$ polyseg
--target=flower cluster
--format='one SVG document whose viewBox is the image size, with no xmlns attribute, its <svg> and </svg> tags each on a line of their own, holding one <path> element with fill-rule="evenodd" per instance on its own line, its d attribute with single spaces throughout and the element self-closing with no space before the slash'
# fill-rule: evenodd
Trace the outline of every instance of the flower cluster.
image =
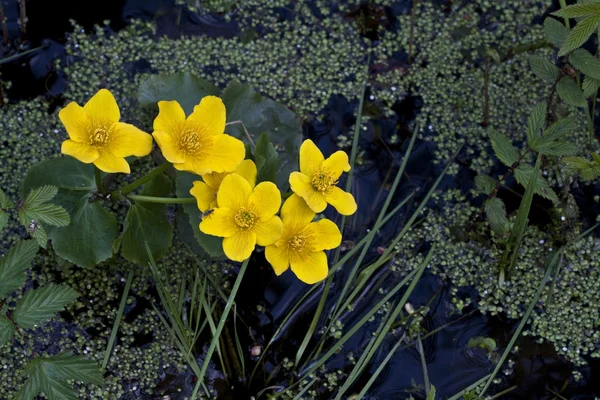
<svg viewBox="0 0 600 400">
<path fill-rule="evenodd" d="M 289 183 L 293 193 L 281 207 L 281 193 L 275 184 L 267 181 L 257 184 L 257 168 L 252 160 L 246 158 L 245 146 L 242 141 L 224 133 L 226 125 L 226 109 L 221 99 L 215 96 L 204 96 L 188 117 L 177 101 L 162 101 L 158 102 L 159 112 L 153 124 L 154 132 L 150 135 L 130 124 L 120 122 L 120 111 L 112 93 L 102 88 L 82 107 L 73 101 L 60 111 L 59 116 L 70 138 L 62 143 L 62 153 L 73 157 L 84 163 L 93 163 L 98 169 L 108 173 L 130 173 L 130 168 L 125 156 L 146 156 L 151 152 L 153 137 L 164 157 L 175 169 L 199 175 L 202 180 L 195 181 L 190 191 L 203 215 L 199 228 L 203 233 L 224 238 L 222 244 L 225 255 L 231 260 L 242 261 L 250 257 L 256 245 L 265 246 L 266 257 L 278 276 L 289 268 L 305 283 L 316 283 L 328 275 L 326 251 L 337 247 L 341 244 L 341 232 L 332 221 L 325 219 L 313 222 L 317 213 L 323 212 L 329 203 L 342 215 L 353 215 L 357 207 L 353 197 L 336 186 L 342 173 L 351 170 L 346 153 L 339 150 L 326 159 L 312 140 L 305 140 L 300 149 L 300 171 L 290 173 Z"/>
</svg>

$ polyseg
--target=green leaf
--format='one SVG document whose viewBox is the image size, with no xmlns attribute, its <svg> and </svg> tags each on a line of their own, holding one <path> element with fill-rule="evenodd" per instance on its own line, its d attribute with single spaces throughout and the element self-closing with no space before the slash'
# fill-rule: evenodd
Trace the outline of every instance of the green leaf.
<svg viewBox="0 0 600 400">
<path fill-rule="evenodd" d="M 259 94 L 249 86 L 233 80 L 222 93 L 222 98 L 226 106 L 228 121 L 242 120 L 255 141 L 258 134 L 267 133 L 271 142 L 279 153 L 280 161 L 276 182 L 281 191 L 286 191 L 289 186 L 288 180 L 290 172 L 298 170 L 298 158 L 299 150 L 302 139 L 302 131 L 300 123 L 293 112 L 284 106 Z M 227 132 L 233 136 L 237 137 L 247 143 L 243 128 L 238 124 L 227 126 Z"/>
<path fill-rule="evenodd" d="M 50 185 L 45 185 L 33 189 L 29 192 L 23 204 L 25 208 L 29 206 L 33 208 L 34 207 L 41 204 L 49 201 L 55 197 L 58 192 L 58 188 L 54 186 Z"/>
<path fill-rule="evenodd" d="M 32 237 L 36 240 L 40 247 L 44 248 L 45 249 L 47 245 L 48 237 L 47 232 L 44 227 L 40 225 L 35 225 L 32 229 L 30 224 L 29 232 L 30 232 Z"/>
<path fill-rule="evenodd" d="M 531 146 L 536 141 L 541 137 L 541 132 L 543 129 L 546 118 L 547 108 L 545 103 L 538 103 L 532 110 L 530 114 L 528 119 L 528 123 L 526 132 L 528 144 Z"/>
<path fill-rule="evenodd" d="M 573 117 L 570 116 L 563 118 L 552 124 L 549 128 L 544 131 L 543 138 L 546 140 L 555 140 L 563 138 L 567 134 L 572 133 L 576 129 L 575 120 Z"/>
<path fill-rule="evenodd" d="M 94 173 L 94 166 L 91 164 L 84 164 L 71 157 L 59 157 L 40 162 L 33 165 L 28 172 L 23 182 L 21 190 L 21 197 L 23 197 L 33 189 L 46 185 L 52 185 L 58 188 L 57 199 L 61 198 L 61 192 L 68 191 L 81 192 L 78 197 L 84 193 L 91 193 L 96 189 Z M 68 211 L 69 207 L 65 206 L 62 201 L 56 201 L 57 204 L 62 204 Z"/>
<path fill-rule="evenodd" d="M 427 395 L 426 400 L 435 400 L 436 398 L 436 390 L 435 386 L 431 385 L 430 384 L 429 392 Z"/>
<path fill-rule="evenodd" d="M 534 193 L 539 195 L 551 201 L 555 204 L 559 202 L 558 196 L 556 194 L 549 185 L 547 181 L 538 172 L 534 188 Z M 514 174 L 515 178 L 519 184 L 525 187 L 529 181 L 534 172 L 534 167 L 528 164 L 520 164 L 519 167 L 514 170 Z"/>
<path fill-rule="evenodd" d="M 539 78 L 545 81 L 553 83 L 556 81 L 560 73 L 559 68 L 551 62 L 539 56 L 534 55 L 529 58 L 530 67 L 535 75 Z"/>
<path fill-rule="evenodd" d="M 600 60 L 594 56 L 588 51 L 584 49 L 580 48 L 575 50 L 571 53 L 569 57 L 569 61 L 574 68 L 588 76 L 596 79 L 600 79 Z"/>
<path fill-rule="evenodd" d="M 508 220 L 506 215 L 506 211 L 504 203 L 497 197 L 486 200 L 484 206 L 487 218 L 493 230 L 497 233 L 502 235 L 508 232 L 509 228 Z"/>
<path fill-rule="evenodd" d="M 14 206 L 14 204 L 1 188 L 0 190 L 0 230 L 4 229 L 4 227 L 8 224 L 9 216 L 6 211 Z"/>
<path fill-rule="evenodd" d="M 572 18 L 592 16 L 596 14 L 600 13 L 600 3 L 590 2 L 588 3 L 581 3 L 570 5 L 552 13 L 552 15 L 565 18 Z"/>
<path fill-rule="evenodd" d="M 565 25 L 559 21 L 551 17 L 547 17 L 544 21 L 544 30 L 546 35 L 548 39 L 552 44 L 558 48 L 562 47 L 567 36 L 569 31 Z"/>
<path fill-rule="evenodd" d="M 148 243 L 153 259 L 157 261 L 166 253 L 172 242 L 173 234 L 173 229 L 166 215 L 167 205 L 147 202 L 136 202 L 129 210 L 124 225 L 123 233 L 120 239 L 124 258 L 143 267 L 147 266 L 150 260 L 146 251 L 145 243 Z M 165 175 L 159 175 L 144 185 L 141 194 L 146 196 L 167 197 L 171 192 L 171 180 Z"/>
<path fill-rule="evenodd" d="M 599 164 L 593 160 L 591 161 L 581 157 L 566 157 L 562 159 L 566 166 L 565 168 L 565 172 L 570 175 L 578 175 L 582 180 L 587 181 L 592 181 L 600 177 L 600 164 Z"/>
<path fill-rule="evenodd" d="M 276 176 L 279 164 L 279 156 L 276 149 L 270 141 L 267 134 L 263 132 L 256 143 L 256 147 L 253 155 L 257 168 L 257 184 L 264 181 L 276 182 Z"/>
<path fill-rule="evenodd" d="M 182 107 L 188 116 L 191 114 L 195 106 L 199 104 L 201 99 L 207 95 L 219 95 L 219 89 L 207 80 L 198 77 L 188 72 L 182 72 L 168 75 L 160 74 L 150 76 L 140 84 L 138 98 L 140 105 L 157 107 L 157 103 L 162 100 L 176 100 Z"/>
<path fill-rule="evenodd" d="M 16 330 L 14 323 L 4 316 L 0 315 L 0 348 L 7 343 L 12 340 L 12 338 Z"/>
<path fill-rule="evenodd" d="M 578 107 L 583 107 L 587 106 L 587 102 L 581 89 L 577 84 L 575 80 L 571 77 L 564 77 L 557 83 L 557 90 L 560 97 L 568 104 Z"/>
<path fill-rule="evenodd" d="M 487 57 L 490 57 L 494 62 L 499 63 L 501 62 L 501 59 L 499 53 L 494 49 L 488 48 L 485 53 Z"/>
<path fill-rule="evenodd" d="M 27 225 L 32 220 L 48 224 L 52 226 L 58 226 L 60 227 L 69 225 L 70 219 L 68 212 L 61 206 L 48 203 L 31 206 L 24 206 L 19 212 L 22 224 Z"/>
<path fill-rule="evenodd" d="M 596 29 L 600 20 L 600 14 L 596 14 L 586 17 L 579 21 L 573 29 L 571 29 L 562 47 L 560 48 L 558 56 L 561 57 L 578 48 L 585 43 Z M 600 6 L 600 4 L 595 4 L 596 8 Z"/>
<path fill-rule="evenodd" d="M 488 196 L 497 186 L 498 181 L 494 179 L 487 175 L 482 174 L 478 174 L 475 178 L 475 184 L 479 192 Z"/>
<path fill-rule="evenodd" d="M 25 282 L 25 272 L 30 266 L 38 251 L 39 247 L 34 240 L 26 240 L 18 243 L 12 246 L 4 257 L 0 259 L 0 300 L 6 297 L 11 293 L 23 286 Z"/>
<path fill-rule="evenodd" d="M 517 162 L 520 158 L 518 150 L 513 146 L 509 139 L 495 130 L 490 130 L 490 138 L 492 142 L 492 146 L 495 154 L 502 163 L 508 166 L 511 166 Z"/>
<path fill-rule="evenodd" d="M 497 345 L 495 340 L 488 337 L 476 336 L 470 338 L 466 346 L 469 348 L 479 347 L 484 349 L 491 353 L 496 349 Z"/>
<path fill-rule="evenodd" d="M 595 95 L 600 88 L 600 80 L 598 79 L 593 78 L 587 75 L 584 78 L 582 86 L 584 98 L 588 98 Z"/>
<path fill-rule="evenodd" d="M 202 218 L 202 214 L 196 204 L 183 204 L 183 209 L 188 218 L 181 218 L 181 214 L 178 215 L 177 224 L 178 235 L 188 244 L 193 251 L 201 256 L 220 260 L 225 258 L 222 248 L 222 238 L 205 234 L 198 229 Z M 199 180 L 199 176 L 189 173 L 181 171 L 177 171 L 176 184 L 176 193 L 177 197 L 189 197 L 189 192 L 193 185 L 194 181 Z"/>
<path fill-rule="evenodd" d="M 99 201 L 89 202 L 87 193 L 76 202 L 71 210 L 71 224 L 61 228 L 53 228 L 49 233 L 56 254 L 65 259 L 81 267 L 92 267 L 113 256 L 112 245 L 117 236 L 117 221 L 114 215 L 103 208 Z"/>
<path fill-rule="evenodd" d="M 550 141 L 543 139 L 533 149 L 545 155 L 550 156 L 565 156 L 575 154 L 579 149 L 575 144 L 567 142 L 554 141 Z"/>
<path fill-rule="evenodd" d="M 18 301 L 13 314 L 14 319 L 18 326 L 25 329 L 30 329 L 53 317 L 55 313 L 63 310 L 65 306 L 77 299 L 79 295 L 76 291 L 67 286 L 48 285 L 42 288 L 30 290 Z"/>
</svg>

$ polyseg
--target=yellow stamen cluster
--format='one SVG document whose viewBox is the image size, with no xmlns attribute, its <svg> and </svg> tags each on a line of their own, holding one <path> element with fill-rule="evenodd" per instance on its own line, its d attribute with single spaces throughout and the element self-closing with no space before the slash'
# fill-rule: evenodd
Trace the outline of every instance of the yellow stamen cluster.
<svg viewBox="0 0 600 400">
<path fill-rule="evenodd" d="M 94 131 L 90 134 L 89 143 L 92 147 L 101 148 L 105 146 L 110 140 L 110 135 L 108 130 L 103 127 L 99 127 L 94 129 Z"/>
<path fill-rule="evenodd" d="M 179 141 L 178 146 L 179 150 L 189 154 L 193 154 L 199 151 L 202 147 L 202 142 L 197 132 L 193 131 L 185 131 L 182 135 Z"/>
<path fill-rule="evenodd" d="M 303 251 L 306 244 L 306 239 L 304 235 L 296 235 L 292 237 L 291 237 L 288 242 L 288 246 L 295 251 L 300 253 Z"/>
<path fill-rule="evenodd" d="M 314 189 L 318 191 L 323 192 L 327 191 L 331 186 L 335 186 L 337 183 L 336 179 L 331 176 L 325 172 L 319 171 L 313 175 L 311 180 L 311 184 Z"/>
<path fill-rule="evenodd" d="M 242 229 L 248 229 L 252 227 L 257 219 L 257 215 L 253 211 L 243 208 L 236 212 L 234 219 L 237 226 Z"/>
</svg>

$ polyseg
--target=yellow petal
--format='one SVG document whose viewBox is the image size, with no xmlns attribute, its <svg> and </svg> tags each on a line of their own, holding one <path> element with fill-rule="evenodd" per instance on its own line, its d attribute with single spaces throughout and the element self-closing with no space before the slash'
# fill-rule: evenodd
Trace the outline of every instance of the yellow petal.
<svg viewBox="0 0 600 400">
<path fill-rule="evenodd" d="M 71 139 L 77 142 L 84 143 L 88 143 L 90 134 L 93 129 L 91 119 L 87 112 L 75 102 L 70 102 L 67 106 L 60 110 L 59 114 L 59 118 L 65 127 L 70 138 Z"/>
<path fill-rule="evenodd" d="M 325 200 L 330 204 L 335 207 L 338 212 L 343 215 L 351 215 L 355 213 L 357 209 L 357 205 L 353 196 L 352 195 L 335 186 L 329 189 L 325 194 Z"/>
<path fill-rule="evenodd" d="M 130 124 L 119 122 L 113 127 L 111 140 L 105 149 L 117 157 L 126 157 L 131 156 L 142 157 L 148 155 L 152 149 L 152 136 L 142 131 L 136 127 Z"/>
<path fill-rule="evenodd" d="M 286 224 L 299 225 L 305 225 L 311 222 L 315 218 L 315 213 L 308 206 L 303 198 L 294 193 L 285 201 L 281 209 L 281 216 Z"/>
<path fill-rule="evenodd" d="M 226 256 L 233 261 L 243 261 L 248 258 L 249 258 L 256 245 L 256 236 L 254 233 L 247 231 L 238 231 L 236 234 L 230 237 L 226 237 L 223 241 L 223 249 Z"/>
<path fill-rule="evenodd" d="M 116 173 L 120 172 L 130 174 L 130 169 L 129 165 L 126 160 L 122 157 L 117 157 L 106 151 L 101 151 L 98 159 L 94 161 L 94 165 L 104 172 L 109 173 Z"/>
<path fill-rule="evenodd" d="M 340 231 L 336 224 L 327 219 L 322 219 L 317 222 L 311 223 L 305 228 L 305 232 L 310 239 L 306 245 L 311 252 L 317 251 L 334 249 L 340 245 L 342 240 L 342 236 Z"/>
<path fill-rule="evenodd" d="M 282 231 L 282 222 L 280 218 L 276 216 L 274 216 L 269 219 L 264 221 L 260 220 L 256 222 L 252 228 L 252 230 L 256 235 L 257 244 L 261 246 L 266 246 L 270 245 L 274 243 L 281 237 Z"/>
<path fill-rule="evenodd" d="M 234 220 L 234 214 L 232 210 L 228 208 L 217 208 L 209 215 L 203 218 L 199 227 L 201 232 L 211 235 L 221 237 L 231 237 L 237 233 L 237 227 Z"/>
<path fill-rule="evenodd" d="M 275 274 L 279 276 L 289 268 L 289 257 L 287 249 L 287 246 L 279 247 L 275 245 L 270 245 L 265 248 L 265 256 L 268 262 L 270 263 L 274 270 Z"/>
<path fill-rule="evenodd" d="M 100 89 L 83 107 L 86 112 L 91 116 L 93 120 L 104 125 L 110 126 L 120 120 L 120 112 L 116 100 L 110 91 L 106 89 Z"/>
<path fill-rule="evenodd" d="M 210 187 L 206 183 L 199 181 L 193 181 L 193 187 L 190 191 L 191 195 L 196 198 L 199 210 L 203 212 L 211 209 L 211 204 L 215 201 L 216 197 L 216 191 Z"/>
<path fill-rule="evenodd" d="M 154 131 L 152 135 L 156 141 L 162 153 L 166 160 L 172 163 L 182 163 L 185 161 L 185 157 L 178 149 L 175 142 L 174 137 L 165 131 Z"/>
<path fill-rule="evenodd" d="M 202 177 L 203 181 L 212 189 L 214 190 L 215 194 L 220 186 L 224 177 L 228 175 L 229 174 L 225 173 L 212 172 L 202 175 Z"/>
<path fill-rule="evenodd" d="M 304 199 L 313 212 L 318 213 L 322 212 L 326 208 L 327 204 L 322 193 L 314 189 L 311 184 L 310 179 L 307 175 L 299 172 L 291 172 L 289 179 L 289 183 L 292 191 Z"/>
<path fill-rule="evenodd" d="M 212 169 L 205 159 L 201 156 L 184 155 L 184 162 L 180 163 L 175 163 L 174 166 L 176 169 L 190 172 L 201 176 L 212 172 Z"/>
<path fill-rule="evenodd" d="M 65 140 L 62 144 L 61 149 L 61 153 L 73 157 L 82 162 L 88 164 L 97 160 L 100 156 L 98 150 L 91 146 L 87 144 L 81 143 L 76 142 L 72 140 Z"/>
<path fill-rule="evenodd" d="M 341 176 L 342 172 L 346 172 L 350 171 L 351 167 L 348 161 L 348 155 L 343 151 L 337 151 L 334 153 L 323 162 L 322 166 L 333 178 L 337 180 Z"/>
<path fill-rule="evenodd" d="M 188 121 L 193 123 L 197 127 L 199 132 L 205 135 L 210 135 L 210 136 L 223 134 L 224 132 L 226 121 L 226 109 L 221 99 L 215 96 L 207 96 L 201 99 L 199 104 L 195 106 L 192 114 L 188 117 Z"/>
<path fill-rule="evenodd" d="M 313 284 L 326 278 L 328 273 L 327 258 L 325 252 L 320 251 L 318 252 L 309 252 L 295 253 L 291 254 L 290 264 L 292 270 L 300 280 L 308 284 Z"/>
<path fill-rule="evenodd" d="M 210 149 L 203 153 L 206 162 L 212 171 L 221 172 L 232 172 L 237 168 L 244 159 L 245 155 L 245 147 L 242 141 L 226 134 L 222 134 L 215 138 L 213 146 Z"/>
<path fill-rule="evenodd" d="M 238 174 L 247 180 L 253 188 L 256 186 L 257 170 L 255 163 L 251 160 L 243 160 L 234 172 Z"/>
<path fill-rule="evenodd" d="M 185 121 L 185 113 L 183 109 L 177 101 L 158 101 L 159 113 L 154 121 L 153 127 L 154 131 L 162 131 L 174 137 L 178 136 L 181 130 L 182 125 Z"/>
<path fill-rule="evenodd" d="M 266 181 L 267 182 L 262 182 L 255 187 L 253 192 L 248 199 L 248 203 L 254 212 L 258 214 L 260 220 L 265 220 L 269 219 L 278 212 L 281 205 L 281 194 L 275 183 Z"/>
<path fill-rule="evenodd" d="M 224 178 L 219 188 L 217 196 L 217 201 L 220 207 L 228 207 L 234 210 L 247 206 L 248 202 L 248 199 L 252 192 L 252 188 L 248 182 L 238 174 L 232 173 Z"/>
<path fill-rule="evenodd" d="M 308 139 L 302 143 L 299 154 L 300 166 L 300 171 L 304 174 L 308 176 L 312 176 L 314 172 L 320 168 L 323 161 L 324 161 L 324 157 L 322 153 L 314 143 L 312 140 Z"/>
</svg>

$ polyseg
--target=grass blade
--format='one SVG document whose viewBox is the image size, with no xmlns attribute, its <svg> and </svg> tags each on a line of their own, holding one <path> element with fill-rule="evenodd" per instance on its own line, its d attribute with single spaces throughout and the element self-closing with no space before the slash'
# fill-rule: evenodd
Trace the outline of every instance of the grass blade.
<svg viewBox="0 0 600 400">
<path fill-rule="evenodd" d="M 395 353 L 402 342 L 404 338 L 400 338 L 396 343 L 372 375 L 360 392 L 357 397 L 359 399 L 363 398 L 372 385 Z"/>
<path fill-rule="evenodd" d="M 448 398 L 448 400 L 459 400 L 463 399 L 464 395 L 469 392 L 475 389 L 480 385 L 486 381 L 491 375 L 491 374 L 485 376 L 478 380 L 474 383 L 470 385 L 466 388 L 458 393 Z"/>
<path fill-rule="evenodd" d="M 113 347 L 116 340 L 117 335 L 120 322 L 122 318 L 128 295 L 132 282 L 134 274 L 134 270 L 130 268 L 128 274 L 122 296 L 117 313 L 111 332 L 105 353 L 101 368 L 102 371 L 105 371 L 108 364 Z"/>
</svg>

